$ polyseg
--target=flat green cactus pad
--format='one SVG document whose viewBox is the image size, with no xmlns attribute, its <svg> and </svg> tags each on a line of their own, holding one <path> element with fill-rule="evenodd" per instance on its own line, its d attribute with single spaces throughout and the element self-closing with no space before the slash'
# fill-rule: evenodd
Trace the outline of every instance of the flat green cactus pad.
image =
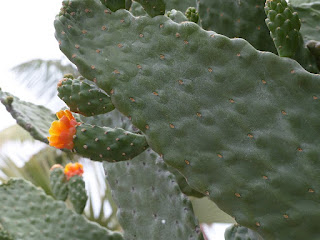
<svg viewBox="0 0 320 240">
<path fill-rule="evenodd" d="M 145 16 L 149 15 L 147 13 L 141 5 L 141 4 L 135 1 L 133 1 L 131 6 L 130 11 L 134 16 Z"/>
<path fill-rule="evenodd" d="M 76 127 L 77 131 L 75 136 L 73 140 L 74 144 L 74 152 L 91 159 L 97 161 L 108 161 L 113 162 L 118 161 L 122 161 L 134 158 L 136 156 L 145 151 L 148 146 L 146 139 L 144 135 L 132 133 L 120 128 L 114 128 L 95 126 L 84 123 Z"/>
<path fill-rule="evenodd" d="M 68 195 L 68 185 L 64 172 L 63 168 L 55 168 L 51 170 L 50 171 L 50 185 L 53 195 L 57 200 L 61 200 L 64 201 L 67 199 Z"/>
<path fill-rule="evenodd" d="M 30 133 L 32 137 L 45 143 L 48 143 L 47 136 L 49 135 L 48 131 L 50 127 L 52 122 L 56 119 L 55 115 L 48 109 L 43 106 L 37 105 L 27 102 L 23 101 L 16 97 L 8 93 L 0 91 L 0 100 L 5 106 L 7 110 L 11 114 L 13 118 L 15 118 L 18 124 Z"/>
<path fill-rule="evenodd" d="M 95 223 L 91 223 L 81 216 L 68 209 L 64 203 L 60 201 L 56 201 L 52 198 L 48 196 L 41 190 L 37 188 L 28 182 L 18 179 L 14 179 L 0 186 L 0 222 L 3 226 L 12 236 L 16 240 L 60 240 L 72 239 L 83 240 L 93 239 L 102 240 L 123 240 L 122 236 L 118 233 L 113 233 Z"/>
<path fill-rule="evenodd" d="M 187 239 L 192 240 L 199 239 L 203 239 L 200 229 L 193 213 L 192 206 L 190 200 L 181 192 L 174 175 L 169 172 L 164 164 L 157 154 L 145 152 L 132 160 L 127 162 L 111 163 L 104 162 L 104 166 L 107 179 L 111 187 L 113 197 L 118 206 L 118 213 L 119 221 L 124 230 L 124 239 L 150 240 L 164 240 L 173 239 L 182 240 Z"/>
<path fill-rule="evenodd" d="M 107 126 L 113 128 L 122 128 L 127 131 L 134 132 L 138 129 L 134 127 L 129 119 L 118 111 L 117 109 L 116 109 L 111 112 L 104 114 L 96 116 L 88 117 L 84 117 L 80 115 L 74 114 L 77 119 L 77 121 L 79 121 L 93 125 L 102 126 Z M 186 181 L 186 180 L 177 170 L 172 167 L 168 166 L 168 170 L 175 175 L 178 184 L 182 192 L 188 196 L 193 196 L 199 198 L 203 197 L 205 195 L 203 194 L 198 192 L 190 187 Z"/>
<path fill-rule="evenodd" d="M 266 16 L 264 10 L 265 0 L 213 0 L 199 0 L 199 9 L 200 21 L 204 29 L 209 30 L 225 35 L 231 38 L 236 37 L 244 38 L 256 48 L 263 51 L 277 52 L 274 46 L 273 41 L 270 36 L 269 31 L 265 23 Z"/>
<path fill-rule="evenodd" d="M 225 234 L 225 240 L 263 240 L 261 236 L 255 232 L 245 227 L 243 227 L 239 225 L 234 225 L 226 229 Z"/>
<path fill-rule="evenodd" d="M 70 111 L 74 112 L 79 113 L 85 116 L 92 116 L 106 113 L 115 109 L 111 102 L 110 97 L 100 89 L 91 81 L 89 81 L 81 77 L 76 79 L 68 78 L 64 78 L 59 82 L 58 87 L 58 96 L 70 107 Z"/>
<path fill-rule="evenodd" d="M 320 41 L 320 3 L 319 1 L 315 3 L 303 4 L 298 6 L 294 6 L 294 10 L 297 11 L 302 23 L 300 31 L 302 35 L 306 42 L 310 40 L 313 40 Z"/>
<path fill-rule="evenodd" d="M 172 10 L 167 12 L 166 15 L 175 22 L 180 23 L 185 21 L 189 21 L 185 15 L 180 11 L 174 10 L 174 9 Z"/>
<path fill-rule="evenodd" d="M 159 15 L 163 15 L 165 12 L 166 7 L 165 4 L 164 0 L 134 0 L 139 3 L 140 3 L 148 14 L 152 17 Z"/>
<path fill-rule="evenodd" d="M 117 128 L 121 128 L 127 131 L 134 132 L 138 131 L 136 130 L 138 129 L 134 127 L 129 119 L 118 111 L 117 109 L 114 110 L 108 113 L 95 116 L 87 117 L 77 114 L 73 114 L 78 122 L 83 122 L 88 124 L 93 125 L 104 127 Z"/>
<path fill-rule="evenodd" d="M 164 16 L 135 18 L 128 11 L 122 10 L 106 15 L 104 6 L 93 0 L 73 0 L 66 13 L 55 21 L 56 35 L 62 51 L 75 63 L 82 74 L 89 80 L 96 79 L 99 87 L 110 93 L 113 104 L 124 114 L 131 117 L 134 125 L 143 131 L 151 148 L 164 156 L 165 162 L 179 170 L 186 178 L 191 187 L 210 197 L 224 211 L 235 218 L 239 224 L 253 229 L 267 239 L 314 239 L 319 236 L 320 204 L 319 158 L 320 126 L 319 118 L 320 110 L 320 76 L 308 73 L 295 61 L 287 58 L 281 58 L 271 53 L 259 52 L 243 39 L 230 39 L 215 33 L 202 30 L 198 25 L 189 22 L 178 24 Z M 103 54 L 96 54 L 96 48 L 101 48 Z M 87 29 L 87 36 L 81 33 L 82 29 Z M 70 18 L 71 12 L 78 12 Z M 72 58 L 72 54 L 77 54 L 77 58 Z M 73 26 L 71 31 L 67 25 Z"/>
<path fill-rule="evenodd" d="M 69 199 L 71 202 L 75 211 L 79 214 L 82 214 L 84 209 L 86 205 L 87 199 L 88 201 L 88 196 L 85 187 L 85 182 L 81 176 L 76 176 L 78 175 L 71 177 L 68 182 L 69 194 Z"/>
</svg>

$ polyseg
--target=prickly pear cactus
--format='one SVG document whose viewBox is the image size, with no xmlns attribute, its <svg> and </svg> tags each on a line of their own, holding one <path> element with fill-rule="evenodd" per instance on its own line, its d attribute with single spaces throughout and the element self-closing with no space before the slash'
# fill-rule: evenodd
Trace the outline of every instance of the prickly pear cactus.
<svg viewBox="0 0 320 240">
<path fill-rule="evenodd" d="M 119 221 L 124 229 L 124 239 L 151 239 L 155 240 L 180 239 L 203 239 L 198 223 L 193 214 L 191 202 L 186 196 L 182 194 L 178 184 L 177 184 L 175 176 L 168 171 L 166 166 L 162 161 L 157 154 L 147 151 L 129 162 L 110 163 L 104 162 L 104 167 L 108 181 L 112 189 L 113 196 L 118 206 L 118 213 Z"/>
<path fill-rule="evenodd" d="M 163 15 L 165 12 L 165 4 L 164 0 L 134 0 L 139 3 L 140 3 L 148 14 L 152 17 L 159 15 Z"/>
<path fill-rule="evenodd" d="M 229 37 L 231 38 L 236 37 L 244 38 L 258 50 L 276 52 L 273 42 L 270 36 L 269 31 L 265 23 L 265 19 L 266 17 L 264 11 L 265 0 L 200 0 L 198 3 L 198 9 L 200 17 L 200 21 L 203 28 L 207 30 L 211 30 Z"/>
<path fill-rule="evenodd" d="M 226 229 L 225 234 L 225 240 L 264 240 L 257 233 L 247 228 L 243 227 L 239 225 L 234 225 Z"/>
<path fill-rule="evenodd" d="M 197 9 L 193 7 L 189 7 L 186 11 L 185 14 L 189 21 L 197 23 L 199 20 L 199 13 L 195 10 Z"/>
<path fill-rule="evenodd" d="M 53 166 L 53 167 L 50 171 L 50 184 L 52 192 L 54 196 L 57 200 L 60 200 L 64 201 L 67 199 L 69 190 L 68 187 L 67 179 L 66 179 L 63 168 L 59 166 Z"/>
<path fill-rule="evenodd" d="M 74 209 L 78 214 L 82 214 L 83 211 L 86 205 L 87 200 L 88 198 L 85 187 L 85 183 L 82 177 L 77 175 L 72 177 L 68 180 L 69 196 L 70 201 L 73 205 Z"/>
<path fill-rule="evenodd" d="M 241 225 L 230 228 L 226 233 L 226 239 L 254 239 L 258 234 L 266 240 L 285 240 L 318 239 L 320 234 L 318 223 L 320 219 L 319 183 L 320 129 L 318 118 L 320 106 L 320 76 L 308 72 L 319 73 L 319 32 L 312 29 L 318 27 L 319 10 L 318 3 L 303 4 L 297 0 L 292 7 L 283 0 L 213 0 L 185 1 L 171 0 L 138 1 L 80 0 L 67 0 L 55 20 L 56 36 L 61 50 L 75 64 L 85 79 L 68 80 L 60 83 L 66 88 L 61 95 L 72 110 L 90 117 L 74 115 L 68 110 L 57 112 L 58 120 L 44 108 L 23 102 L 6 93 L 0 92 L 0 98 L 21 125 L 31 124 L 29 129 L 35 138 L 46 142 L 44 129 L 50 127 L 49 144 L 58 148 L 65 148 L 96 161 L 103 161 L 114 196 L 119 206 L 119 217 L 125 231 L 124 237 L 130 239 L 202 239 L 188 200 L 181 192 L 200 197 L 207 196 Z M 0 217 L 0 222 L 8 233 L 13 234 L 10 227 Z M 47 126 L 49 118 L 55 120 L 51 126 Z M 137 221 L 143 227 L 135 228 Z M 280 56 L 274 54 L 276 47 Z M 195 18 L 199 12 L 199 21 Z M 74 89 L 71 82 L 76 83 Z"/>
<path fill-rule="evenodd" d="M 58 96 L 67 104 L 71 111 L 79 113 L 85 116 L 92 116 L 106 113 L 114 110 L 114 107 L 109 96 L 100 89 L 93 83 L 81 77 L 77 79 L 67 78 L 63 78 L 58 84 Z"/>
<path fill-rule="evenodd" d="M 0 90 L 0 99 L 1 103 L 5 106 L 7 110 L 17 122 L 18 124 L 30 133 L 32 137 L 43 142 L 48 143 L 47 137 L 48 135 L 48 130 L 52 122 L 56 119 L 53 113 L 48 109 L 43 106 L 33 104 L 23 101 L 16 97 L 8 93 L 4 92 Z"/>
<path fill-rule="evenodd" d="M 320 216 L 318 205 L 308 205 L 306 212 L 303 202 L 313 201 L 318 186 L 316 182 L 308 179 L 317 179 L 316 164 L 312 159 L 318 154 L 317 136 L 318 123 L 310 113 L 316 114 L 318 107 L 319 76 L 307 73 L 296 61 L 278 57 L 273 54 L 258 51 L 242 39 L 230 39 L 215 33 L 202 30 L 198 25 L 189 22 L 178 24 L 163 16 L 153 18 L 145 17 L 135 18 L 129 12 L 122 10 L 107 15 L 103 6 L 92 0 L 74 1 L 65 11 L 64 17 L 59 17 L 55 22 L 56 36 L 59 41 L 61 50 L 76 64 L 83 75 L 90 80 L 96 79 L 97 85 L 110 94 L 114 106 L 132 119 L 133 123 L 145 134 L 150 147 L 163 156 L 166 163 L 178 169 L 186 178 L 191 187 L 208 196 L 217 203 L 220 208 L 234 217 L 238 223 L 256 230 L 265 238 L 286 239 L 299 239 L 307 234 L 310 239 L 319 234 L 315 222 Z M 88 35 L 74 33 L 67 29 L 68 24 L 87 31 Z M 97 47 L 103 43 L 102 54 L 92 55 Z M 98 33 L 101 40 L 90 41 L 89 35 Z M 309 162 L 313 167 L 301 167 L 302 162 Z M 70 20 L 69 15 L 77 9 L 78 13 Z M 300 222 L 299 227 L 293 227 L 293 222 Z M 108 31 L 102 30 L 102 26 L 108 26 Z M 105 61 L 112 56 L 113 61 Z M 257 207 L 253 204 L 269 207 Z M 297 184 L 292 185 L 293 178 Z M 272 197 L 275 191 L 277 198 Z M 74 53 L 77 57 L 71 58 Z M 77 43 L 79 48 L 74 47 Z"/>
<path fill-rule="evenodd" d="M 82 155 L 82 156 L 90 158 L 97 161 L 109 161 L 111 162 L 127 160 L 132 158 L 138 155 L 146 149 L 148 145 L 144 136 L 140 134 L 131 133 L 120 128 L 112 128 L 106 127 L 94 126 L 87 124 L 82 124 L 77 127 L 76 134 L 74 138 L 74 151 Z"/>
<path fill-rule="evenodd" d="M 267 0 L 266 2 L 265 11 L 267 16 L 266 23 L 271 33 L 270 33 L 273 40 L 277 49 L 279 56 L 286 57 L 292 57 L 295 55 L 301 36 L 299 32 L 301 25 L 301 23 L 297 12 L 294 11 L 291 5 L 284 0 Z"/>
<path fill-rule="evenodd" d="M 56 201 L 47 195 L 41 190 L 35 187 L 29 183 L 23 180 L 13 179 L 0 186 L 0 223 L 7 232 L 16 240 L 40 240 L 72 239 L 85 240 L 94 239 L 117 240 L 123 240 L 121 234 L 111 232 L 95 223 L 87 221 L 84 217 L 77 214 L 66 208 L 66 205 L 60 201 Z"/>
</svg>

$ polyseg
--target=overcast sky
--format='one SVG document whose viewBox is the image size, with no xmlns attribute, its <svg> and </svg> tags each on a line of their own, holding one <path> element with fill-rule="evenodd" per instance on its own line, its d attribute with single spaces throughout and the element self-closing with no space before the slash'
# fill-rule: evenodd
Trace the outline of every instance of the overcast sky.
<svg viewBox="0 0 320 240">
<path fill-rule="evenodd" d="M 26 89 L 22 87 L 15 79 L 14 74 L 9 70 L 13 67 L 23 62 L 37 58 L 48 59 L 59 59 L 63 56 L 58 47 L 58 44 L 54 36 L 54 32 L 53 21 L 61 6 L 61 0 L 16 0 L 14 1 L 1 1 L 0 28 L 0 51 L 1 55 L 0 62 L 0 88 L 5 91 L 8 91 L 24 100 L 30 101 L 39 104 L 44 104 L 44 102 L 40 101 Z M 5 108 L 0 103 L 0 131 L 5 128 L 15 123 L 10 114 L 6 112 Z"/>
</svg>

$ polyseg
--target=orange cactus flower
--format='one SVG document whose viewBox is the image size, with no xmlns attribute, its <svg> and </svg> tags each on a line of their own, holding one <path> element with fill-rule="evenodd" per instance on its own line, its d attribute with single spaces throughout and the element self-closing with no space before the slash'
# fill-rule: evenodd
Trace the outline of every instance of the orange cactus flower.
<svg viewBox="0 0 320 240">
<path fill-rule="evenodd" d="M 56 113 L 56 115 L 59 120 L 54 121 L 51 125 L 50 129 L 49 130 L 50 137 L 48 137 L 50 147 L 51 146 L 53 146 L 59 149 L 73 149 L 74 145 L 73 141 L 73 137 L 76 133 L 76 126 L 80 124 L 75 119 L 72 114 L 69 110 L 62 110 Z"/>
<path fill-rule="evenodd" d="M 64 172 L 67 179 L 68 180 L 72 177 L 76 175 L 82 176 L 83 172 L 84 172 L 83 169 L 83 165 L 79 163 L 68 163 L 65 167 Z"/>
</svg>

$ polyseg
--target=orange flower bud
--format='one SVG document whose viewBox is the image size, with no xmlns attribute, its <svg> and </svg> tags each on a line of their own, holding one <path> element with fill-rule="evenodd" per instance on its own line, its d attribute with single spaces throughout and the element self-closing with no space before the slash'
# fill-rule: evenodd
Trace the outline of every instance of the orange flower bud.
<svg viewBox="0 0 320 240">
<path fill-rule="evenodd" d="M 84 172 L 83 169 L 83 165 L 79 163 L 68 163 L 65 167 L 64 172 L 67 179 L 68 180 L 72 177 L 76 175 L 82 176 L 83 172 Z"/>
<path fill-rule="evenodd" d="M 72 114 L 69 110 L 62 110 L 56 113 L 59 120 L 54 121 L 51 125 L 50 129 L 49 130 L 50 137 L 48 137 L 50 147 L 51 146 L 53 146 L 59 149 L 63 149 L 64 148 L 72 150 L 74 145 L 73 141 L 73 137 L 76 133 L 76 126 L 80 124 L 75 120 L 75 119 Z"/>
</svg>

